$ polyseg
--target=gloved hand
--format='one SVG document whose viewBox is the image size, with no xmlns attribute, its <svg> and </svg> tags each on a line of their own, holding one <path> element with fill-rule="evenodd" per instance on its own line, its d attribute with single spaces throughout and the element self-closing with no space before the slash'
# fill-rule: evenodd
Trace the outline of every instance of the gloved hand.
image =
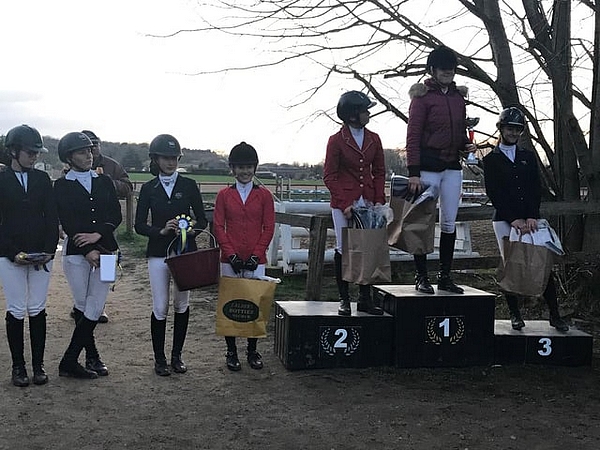
<svg viewBox="0 0 600 450">
<path fill-rule="evenodd" d="M 244 261 L 237 254 L 233 254 L 228 257 L 229 263 L 236 274 L 239 274 L 244 267 Z"/>
<path fill-rule="evenodd" d="M 251 255 L 248 259 L 244 264 L 244 269 L 249 271 L 253 271 L 257 269 L 259 262 L 259 257 L 255 255 Z"/>
</svg>

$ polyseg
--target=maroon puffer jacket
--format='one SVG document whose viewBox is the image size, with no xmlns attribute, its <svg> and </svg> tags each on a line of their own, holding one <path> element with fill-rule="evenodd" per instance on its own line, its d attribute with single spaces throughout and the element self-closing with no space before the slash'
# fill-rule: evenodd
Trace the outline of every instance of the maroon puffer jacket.
<svg viewBox="0 0 600 450">
<path fill-rule="evenodd" d="M 438 172 L 448 169 L 460 170 L 459 153 L 469 141 L 466 134 L 466 110 L 464 97 L 467 92 L 467 87 L 458 88 L 454 83 L 450 84 L 447 94 L 442 93 L 438 84 L 431 78 L 422 83 L 416 84 L 411 87 L 409 93 L 411 100 L 407 133 L 407 164 L 410 176 L 419 176 L 421 170 Z"/>
</svg>

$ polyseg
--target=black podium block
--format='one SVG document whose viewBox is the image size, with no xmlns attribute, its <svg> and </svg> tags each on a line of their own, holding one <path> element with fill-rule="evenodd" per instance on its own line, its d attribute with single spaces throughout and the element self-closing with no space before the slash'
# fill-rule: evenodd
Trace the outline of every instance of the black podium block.
<svg viewBox="0 0 600 450">
<path fill-rule="evenodd" d="M 375 297 L 384 310 L 394 316 L 395 327 L 394 350 L 395 365 L 399 367 L 427 367 L 484 365 L 491 364 L 494 359 L 494 319 L 495 295 L 466 286 L 462 286 L 465 290 L 464 294 L 455 294 L 436 290 L 434 295 L 421 294 L 415 290 L 414 285 L 379 285 L 374 287 Z"/>
<path fill-rule="evenodd" d="M 519 331 L 513 330 L 508 320 L 495 320 L 495 359 L 497 364 L 509 364 L 514 363 L 571 366 L 580 366 L 591 365 L 592 359 L 593 337 L 583 331 L 571 329 L 567 332 L 560 332 L 550 326 L 547 321 L 526 321 L 526 326 Z"/>
<path fill-rule="evenodd" d="M 389 315 L 377 316 L 356 312 L 356 304 L 352 304 L 352 316 L 341 316 L 337 314 L 338 302 L 297 301 L 277 301 L 275 308 L 275 352 L 288 370 L 327 368 L 359 368 L 392 365 L 393 318 Z"/>
</svg>

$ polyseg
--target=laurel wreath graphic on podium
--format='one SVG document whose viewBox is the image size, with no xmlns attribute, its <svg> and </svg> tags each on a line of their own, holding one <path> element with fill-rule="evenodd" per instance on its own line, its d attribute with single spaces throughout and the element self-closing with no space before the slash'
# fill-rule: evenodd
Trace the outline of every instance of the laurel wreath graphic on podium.
<svg viewBox="0 0 600 450">
<path fill-rule="evenodd" d="M 437 326 L 437 320 L 434 318 L 428 320 L 426 329 L 427 333 L 428 341 L 436 345 L 441 345 L 442 343 L 442 338 L 438 335 L 436 330 Z"/>
<path fill-rule="evenodd" d="M 345 356 L 350 356 L 356 352 L 360 345 L 360 335 L 357 329 L 352 329 L 348 330 L 343 329 L 349 335 L 343 341 L 341 346 L 337 347 L 338 351 L 342 349 Z M 333 336 L 332 338 L 331 328 L 327 328 L 322 331 L 319 339 L 321 347 L 325 353 L 330 356 L 334 356 L 336 354 L 336 346 L 331 341 L 335 339 L 336 344 L 341 341 Z"/>
<path fill-rule="evenodd" d="M 465 330 L 464 321 L 460 318 L 456 318 L 456 332 L 451 336 L 450 337 L 450 342 L 451 344 L 455 344 L 459 342 L 462 338 L 464 336 Z"/>
<path fill-rule="evenodd" d="M 433 318 L 429 318 L 427 322 L 426 329 L 427 336 L 428 342 L 432 343 L 436 345 L 441 345 L 444 339 L 439 334 L 437 330 L 439 329 L 439 318 L 435 317 Z M 456 322 L 455 331 L 451 336 L 447 336 L 451 345 L 454 345 L 461 341 L 465 334 L 465 327 L 463 319 L 458 317 L 451 318 Z"/>
</svg>

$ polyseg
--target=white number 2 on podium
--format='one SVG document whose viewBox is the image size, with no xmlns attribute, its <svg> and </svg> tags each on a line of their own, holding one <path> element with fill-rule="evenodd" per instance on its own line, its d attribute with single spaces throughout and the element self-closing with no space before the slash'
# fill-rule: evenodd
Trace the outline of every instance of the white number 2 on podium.
<svg viewBox="0 0 600 450">
<path fill-rule="evenodd" d="M 542 347 L 539 351 L 538 349 L 538 354 L 541 356 L 549 356 L 552 352 L 552 348 L 551 346 L 552 342 L 550 338 L 542 338 L 538 341 L 541 345 L 542 343 Z"/>
<path fill-rule="evenodd" d="M 344 341 L 347 339 L 348 334 L 347 330 L 343 329 L 337 329 L 335 332 L 335 336 L 340 336 L 336 341 L 334 344 L 334 348 L 341 348 L 346 349 L 348 344 Z"/>
</svg>

